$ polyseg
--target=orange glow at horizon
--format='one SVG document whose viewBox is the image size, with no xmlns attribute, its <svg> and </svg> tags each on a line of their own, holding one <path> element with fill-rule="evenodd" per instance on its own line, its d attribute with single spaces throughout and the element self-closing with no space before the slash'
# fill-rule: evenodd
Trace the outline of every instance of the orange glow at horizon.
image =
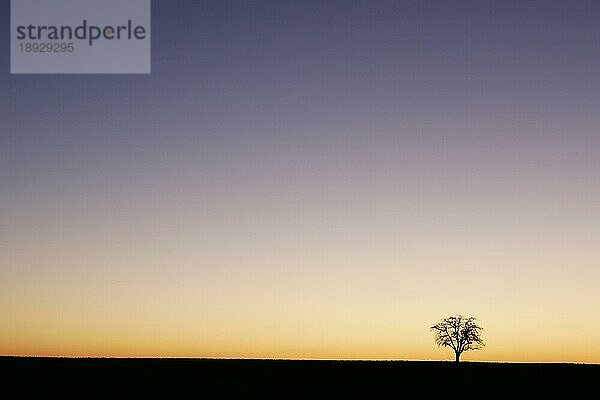
<svg viewBox="0 0 600 400">
<path fill-rule="evenodd" d="M 122 254 L 113 254 L 114 262 L 137 259 L 137 264 L 115 264 L 115 268 L 103 269 L 108 260 L 84 256 L 83 252 L 91 252 L 90 243 L 75 236 L 55 242 L 51 259 L 61 260 L 61 264 L 50 266 L 47 259 L 24 251 L 14 255 L 25 265 L 45 265 L 47 273 L 28 274 L 26 269 L 9 270 L 14 285 L 2 288 L 1 305 L 0 353 L 7 355 L 121 357 L 180 357 L 452 360 L 451 351 L 437 348 L 428 327 L 442 317 L 460 312 L 480 318 L 487 346 L 483 350 L 464 353 L 463 360 L 530 362 L 600 362 L 600 346 L 595 338 L 600 327 L 596 302 L 595 270 L 564 269 L 563 265 L 592 263 L 582 255 L 576 260 L 556 242 L 551 258 L 541 251 L 534 254 L 521 247 L 519 236 L 492 245 L 483 238 L 445 237 L 439 253 L 415 243 L 399 250 L 368 239 L 360 233 L 355 237 L 345 233 L 341 239 L 355 243 L 340 251 L 341 243 L 318 243 L 322 238 L 295 236 L 294 244 L 313 248 L 311 253 L 292 248 L 272 251 L 271 240 L 250 235 L 238 241 L 246 246 L 235 252 L 198 253 L 184 241 L 178 243 L 179 254 L 170 255 L 173 267 L 167 267 L 161 250 L 151 256 L 120 247 Z M 194 266 L 198 263 L 223 266 L 207 272 Z M 61 249 L 62 243 L 78 243 L 74 250 Z M 119 236 L 101 246 L 118 246 Z M 85 259 L 86 269 L 69 267 Z M 510 255 L 500 250 L 499 245 L 510 246 Z M 213 245 L 204 247 L 220 249 L 217 237 Z M 406 244 L 410 237 L 397 241 Z M 547 274 L 542 284 L 541 273 Z"/>
</svg>

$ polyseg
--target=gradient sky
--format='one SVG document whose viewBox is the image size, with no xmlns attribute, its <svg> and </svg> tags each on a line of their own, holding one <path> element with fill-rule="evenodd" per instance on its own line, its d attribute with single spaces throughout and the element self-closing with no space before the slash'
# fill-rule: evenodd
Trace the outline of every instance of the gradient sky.
<svg viewBox="0 0 600 400">
<path fill-rule="evenodd" d="M 455 312 L 478 316 L 485 329 L 486 349 L 462 356 L 468 360 L 600 362 L 600 3 L 596 1 L 153 1 L 152 75 L 9 75 L 9 1 L 0 2 L 0 345 L 0 355 L 26 355 L 452 359 L 450 351 L 436 348 L 428 326 Z"/>
</svg>

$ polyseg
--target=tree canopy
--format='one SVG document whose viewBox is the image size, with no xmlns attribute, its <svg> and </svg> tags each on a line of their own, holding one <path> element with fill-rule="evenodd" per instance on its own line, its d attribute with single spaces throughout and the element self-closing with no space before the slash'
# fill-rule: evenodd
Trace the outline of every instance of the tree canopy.
<svg viewBox="0 0 600 400">
<path fill-rule="evenodd" d="M 481 336 L 482 327 L 478 325 L 476 317 L 467 317 L 460 315 L 448 317 L 441 320 L 429 328 L 434 334 L 434 338 L 437 345 L 441 347 L 450 347 L 455 353 L 455 361 L 458 362 L 463 351 L 476 350 L 483 348 L 485 344 Z"/>
</svg>

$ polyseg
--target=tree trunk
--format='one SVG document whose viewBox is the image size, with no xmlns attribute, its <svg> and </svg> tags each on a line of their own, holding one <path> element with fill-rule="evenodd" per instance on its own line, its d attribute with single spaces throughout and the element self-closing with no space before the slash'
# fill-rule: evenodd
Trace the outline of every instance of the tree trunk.
<svg viewBox="0 0 600 400">
<path fill-rule="evenodd" d="M 455 355 L 455 362 L 458 363 L 460 358 L 460 353 L 456 352 Z"/>
</svg>

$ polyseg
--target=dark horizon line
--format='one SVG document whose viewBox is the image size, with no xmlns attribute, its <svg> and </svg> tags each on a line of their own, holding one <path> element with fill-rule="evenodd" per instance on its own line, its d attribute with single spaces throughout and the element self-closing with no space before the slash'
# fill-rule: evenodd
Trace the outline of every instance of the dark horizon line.
<svg viewBox="0 0 600 400">
<path fill-rule="evenodd" d="M 441 360 L 398 359 L 391 359 L 329 358 L 253 358 L 233 357 L 229 358 L 221 357 L 159 357 L 137 356 L 121 357 L 105 356 L 56 356 L 22 355 L 0 355 L 0 359 L 49 359 L 72 360 L 183 360 L 214 361 L 271 361 L 326 362 L 391 362 L 424 363 L 442 363 L 457 364 L 454 360 L 447 359 Z M 564 365 L 585 365 L 600 366 L 600 363 L 588 362 L 558 361 L 500 361 L 478 360 L 464 360 L 459 363 L 465 363 L 478 364 L 527 364 Z"/>
</svg>

